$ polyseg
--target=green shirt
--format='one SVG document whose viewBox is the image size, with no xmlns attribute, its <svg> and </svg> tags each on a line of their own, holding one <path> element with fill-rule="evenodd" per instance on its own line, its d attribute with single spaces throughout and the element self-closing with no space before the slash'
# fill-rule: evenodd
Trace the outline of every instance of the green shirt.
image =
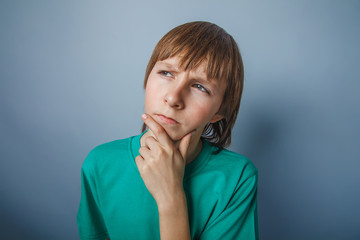
<svg viewBox="0 0 360 240">
<path fill-rule="evenodd" d="M 140 175 L 135 162 L 135 158 L 139 153 L 141 135 L 110 142 L 95 147 L 89 154 L 83 164 L 81 175 L 82 186 L 81 193 L 81 199 L 77 217 L 78 228 L 81 239 L 108 239 L 115 240 L 120 239 L 137 240 L 160 239 L 158 208 L 155 201 L 147 189 Z M 258 239 L 257 206 L 257 170 L 250 160 L 241 155 L 225 149 L 217 154 L 212 154 L 218 149 L 203 139 L 203 147 L 201 152 L 195 160 L 186 165 L 183 184 L 187 199 L 190 230 L 192 239 L 204 239 L 208 240 L 219 239 Z"/>
</svg>

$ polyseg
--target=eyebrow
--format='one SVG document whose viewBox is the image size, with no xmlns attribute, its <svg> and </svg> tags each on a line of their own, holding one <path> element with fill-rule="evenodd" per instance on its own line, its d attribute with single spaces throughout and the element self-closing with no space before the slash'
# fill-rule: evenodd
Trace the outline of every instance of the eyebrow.
<svg viewBox="0 0 360 240">
<path fill-rule="evenodd" d="M 193 78 L 201 83 L 206 83 L 210 85 L 210 87 L 214 89 L 219 87 L 218 84 L 218 82 L 214 80 L 212 80 L 208 77 L 206 72 L 205 72 L 202 74 L 195 73 Z M 184 71 L 177 66 L 176 66 L 173 64 L 163 61 L 158 61 L 156 64 L 166 65 L 164 66 L 167 67 L 172 71 L 179 72 Z"/>
<path fill-rule="evenodd" d="M 161 61 L 159 61 L 155 64 L 159 64 L 164 65 L 169 68 L 178 72 L 179 72 L 181 71 L 179 67 L 178 66 L 174 66 L 174 65 L 167 62 Z"/>
</svg>

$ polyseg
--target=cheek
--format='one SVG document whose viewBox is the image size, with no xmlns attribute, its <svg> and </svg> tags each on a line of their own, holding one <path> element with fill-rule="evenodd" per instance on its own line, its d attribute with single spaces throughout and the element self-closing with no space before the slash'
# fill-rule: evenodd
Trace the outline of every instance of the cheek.
<svg viewBox="0 0 360 240">
<path fill-rule="evenodd" d="M 152 107 L 154 103 L 158 102 L 161 95 L 161 93 L 157 90 L 160 89 L 152 84 L 148 84 L 146 87 L 145 92 L 145 110 L 150 107 Z"/>
<path fill-rule="evenodd" d="M 191 122 L 199 126 L 207 124 L 212 118 L 216 113 L 215 109 L 214 109 L 210 107 L 203 107 L 206 106 L 211 106 L 208 102 L 207 104 L 203 104 L 195 106 L 194 105 L 193 112 L 192 110 L 190 114 L 189 112 L 188 118 L 193 120 Z"/>
</svg>

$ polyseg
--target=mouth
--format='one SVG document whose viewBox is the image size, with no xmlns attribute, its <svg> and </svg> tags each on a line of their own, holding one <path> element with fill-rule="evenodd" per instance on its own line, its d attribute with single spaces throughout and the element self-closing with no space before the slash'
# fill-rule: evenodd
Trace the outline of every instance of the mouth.
<svg viewBox="0 0 360 240">
<path fill-rule="evenodd" d="M 171 125 L 175 125 L 180 123 L 175 120 L 175 119 L 167 117 L 167 116 L 159 114 L 157 114 L 155 115 L 158 120 L 159 121 L 166 124 Z"/>
</svg>

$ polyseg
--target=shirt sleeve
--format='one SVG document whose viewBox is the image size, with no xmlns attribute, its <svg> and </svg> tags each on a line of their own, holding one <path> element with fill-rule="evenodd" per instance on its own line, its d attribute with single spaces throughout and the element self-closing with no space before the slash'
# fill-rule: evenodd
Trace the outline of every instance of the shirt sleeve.
<svg viewBox="0 0 360 240">
<path fill-rule="evenodd" d="M 226 208 L 216 217 L 214 221 L 209 224 L 201 235 L 199 239 L 238 239 L 255 240 L 259 239 L 258 232 L 257 205 L 257 171 L 244 181 L 239 183 L 237 188 L 234 192 Z"/>
<path fill-rule="evenodd" d="M 96 180 L 95 175 L 93 169 L 92 163 L 95 158 L 93 149 L 89 154 L 85 160 L 81 170 L 81 198 L 77 216 L 77 221 L 80 239 L 87 239 L 98 240 L 109 239 L 107 231 L 101 211 L 96 186 Z"/>
</svg>

